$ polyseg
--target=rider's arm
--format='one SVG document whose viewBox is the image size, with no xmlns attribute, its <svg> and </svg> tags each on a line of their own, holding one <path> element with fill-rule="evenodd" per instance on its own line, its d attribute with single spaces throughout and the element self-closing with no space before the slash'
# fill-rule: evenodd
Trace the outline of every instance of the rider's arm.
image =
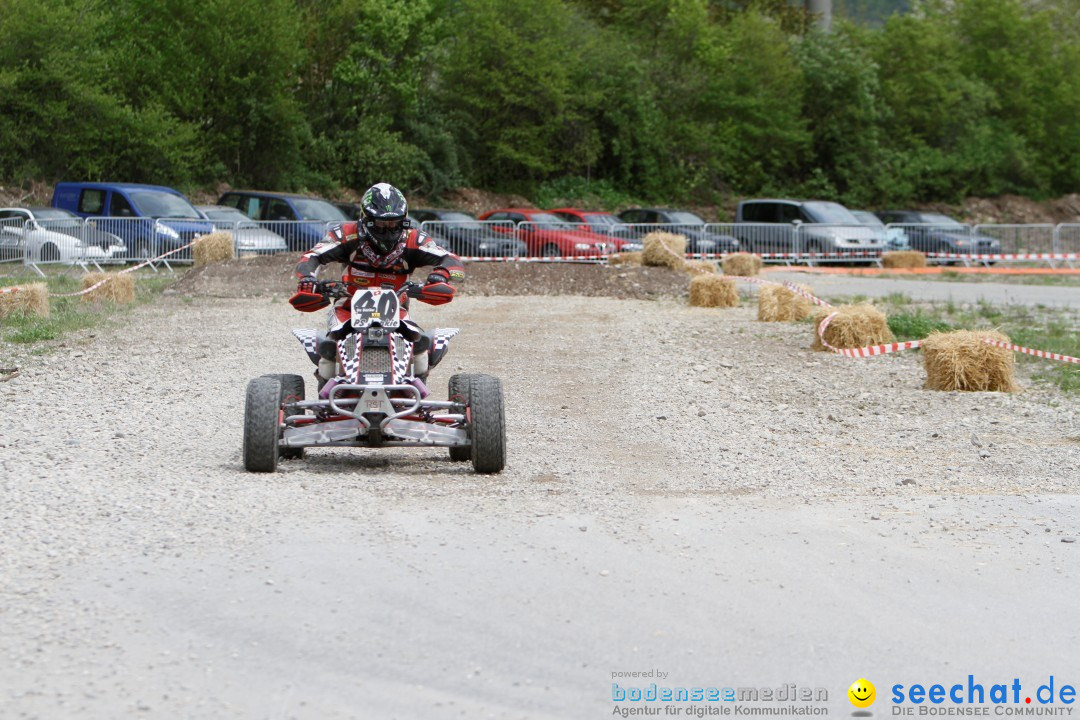
<svg viewBox="0 0 1080 720">
<path fill-rule="evenodd" d="M 296 268 L 297 280 L 314 276 L 319 266 L 333 262 L 348 263 L 352 254 L 356 249 L 359 237 L 343 238 L 339 226 L 327 233 L 318 244 L 303 254 Z"/>
<path fill-rule="evenodd" d="M 455 293 L 453 282 L 464 280 L 464 268 L 458 256 L 435 244 L 431 238 L 423 234 L 419 234 L 415 246 L 411 249 L 410 264 L 415 268 L 428 266 L 432 267 L 425 284 L 418 299 L 426 303 L 436 305 L 451 301 Z"/>
</svg>

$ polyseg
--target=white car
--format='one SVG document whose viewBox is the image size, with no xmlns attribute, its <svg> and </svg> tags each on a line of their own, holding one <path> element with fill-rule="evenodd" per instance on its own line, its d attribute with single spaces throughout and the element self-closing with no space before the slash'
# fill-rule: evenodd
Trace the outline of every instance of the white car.
<svg viewBox="0 0 1080 720">
<path fill-rule="evenodd" d="M 236 250 L 240 253 L 274 253 L 287 251 L 287 245 L 284 237 L 263 227 L 235 208 L 226 206 L 196 206 L 198 210 L 209 220 L 213 222 L 215 229 L 235 233 Z"/>
<path fill-rule="evenodd" d="M 26 260 L 32 263 L 44 262 L 77 263 L 102 263 L 124 261 L 127 255 L 127 249 L 121 238 L 116 235 L 102 231 L 73 213 L 62 209 L 47 207 L 27 207 L 23 208 L 0 208 L 0 260 Z"/>
</svg>

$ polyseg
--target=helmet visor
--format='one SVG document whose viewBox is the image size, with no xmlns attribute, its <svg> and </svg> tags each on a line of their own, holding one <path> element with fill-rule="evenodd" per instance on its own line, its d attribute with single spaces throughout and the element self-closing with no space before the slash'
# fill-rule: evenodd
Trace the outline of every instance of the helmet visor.
<svg viewBox="0 0 1080 720">
<path fill-rule="evenodd" d="M 377 219 L 368 221 L 366 225 L 373 248 L 383 255 L 389 254 L 401 240 L 404 234 L 405 226 L 404 218 L 394 218 L 392 219 Z"/>
</svg>

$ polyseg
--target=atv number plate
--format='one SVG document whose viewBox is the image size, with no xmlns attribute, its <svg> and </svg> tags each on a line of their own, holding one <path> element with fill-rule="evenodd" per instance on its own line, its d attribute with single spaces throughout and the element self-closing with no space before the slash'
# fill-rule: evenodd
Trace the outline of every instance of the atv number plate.
<svg viewBox="0 0 1080 720">
<path fill-rule="evenodd" d="M 399 327 L 400 321 L 399 315 L 400 305 L 396 290 L 372 288 L 359 291 L 352 297 L 351 322 L 353 328 L 364 329 L 377 325 L 387 329 L 393 329 Z"/>
</svg>

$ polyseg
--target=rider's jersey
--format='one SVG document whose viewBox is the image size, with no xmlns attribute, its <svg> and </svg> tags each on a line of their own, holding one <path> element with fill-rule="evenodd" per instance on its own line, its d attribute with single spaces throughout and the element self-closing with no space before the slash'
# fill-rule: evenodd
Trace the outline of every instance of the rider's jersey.
<svg viewBox="0 0 1080 720">
<path fill-rule="evenodd" d="M 422 267 L 434 267 L 433 272 L 444 275 L 446 281 L 459 281 L 464 279 L 464 267 L 457 256 L 436 245 L 430 237 L 414 228 L 408 230 L 404 249 L 399 253 L 391 253 L 386 264 L 377 264 L 361 251 L 360 240 L 363 229 L 358 222 L 347 222 L 335 226 L 328 232 L 321 242 L 303 255 L 295 270 L 298 278 L 313 275 L 319 266 L 332 262 L 341 262 L 346 268 L 341 279 L 354 291 L 364 287 L 379 287 L 388 283 L 398 290 L 407 282 L 410 275 L 415 269 Z"/>
</svg>

